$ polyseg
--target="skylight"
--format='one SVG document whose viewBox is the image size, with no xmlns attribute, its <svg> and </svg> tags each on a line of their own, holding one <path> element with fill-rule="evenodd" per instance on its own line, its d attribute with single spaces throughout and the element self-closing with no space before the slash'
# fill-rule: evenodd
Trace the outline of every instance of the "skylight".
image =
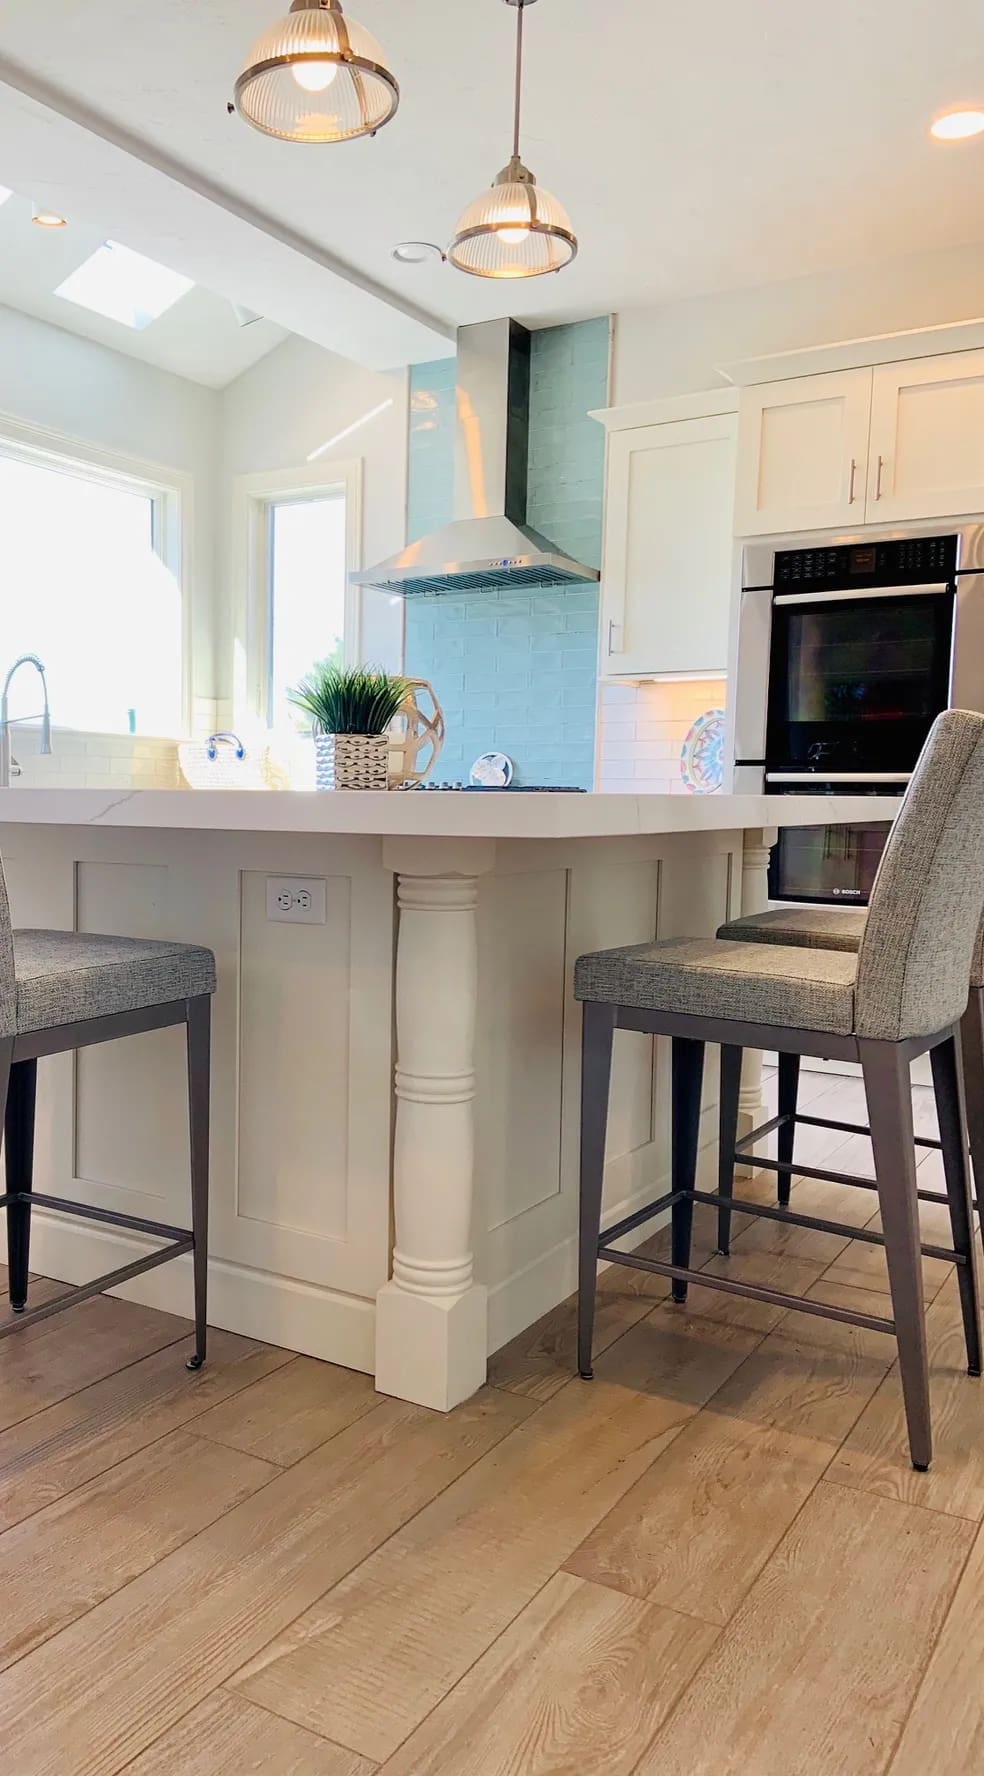
<svg viewBox="0 0 984 1776">
<path fill-rule="evenodd" d="M 118 243 L 107 241 L 58 286 L 55 293 L 69 301 L 137 330 L 143 330 L 193 288 L 193 281 Z"/>
</svg>

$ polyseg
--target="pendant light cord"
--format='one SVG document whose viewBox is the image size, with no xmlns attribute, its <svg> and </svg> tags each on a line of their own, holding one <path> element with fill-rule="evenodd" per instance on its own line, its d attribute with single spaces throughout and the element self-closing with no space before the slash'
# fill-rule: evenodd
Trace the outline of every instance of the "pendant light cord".
<svg viewBox="0 0 984 1776">
<path fill-rule="evenodd" d="M 518 160 L 520 149 L 520 130 L 523 60 L 523 40 L 524 0 L 518 0 L 517 9 L 517 39 L 515 85 L 513 146 L 513 157 Z"/>
</svg>

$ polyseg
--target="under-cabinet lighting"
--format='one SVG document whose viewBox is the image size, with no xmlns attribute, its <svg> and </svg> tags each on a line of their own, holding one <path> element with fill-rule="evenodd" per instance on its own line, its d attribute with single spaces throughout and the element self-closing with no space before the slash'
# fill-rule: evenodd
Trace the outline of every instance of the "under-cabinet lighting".
<svg viewBox="0 0 984 1776">
<path fill-rule="evenodd" d="M 137 330 L 144 330 L 194 287 L 192 280 L 118 243 L 107 241 L 57 287 L 55 294 L 82 307 Z"/>
</svg>

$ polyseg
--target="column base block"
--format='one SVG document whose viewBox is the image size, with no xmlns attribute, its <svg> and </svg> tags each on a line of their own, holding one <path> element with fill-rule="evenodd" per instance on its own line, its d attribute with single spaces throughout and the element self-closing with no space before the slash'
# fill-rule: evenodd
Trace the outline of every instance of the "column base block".
<svg viewBox="0 0 984 1776">
<path fill-rule="evenodd" d="M 487 1380 L 487 1290 L 475 1283 L 464 1294 L 449 1298 L 418 1296 L 391 1280 L 378 1292 L 376 1300 L 376 1353 L 375 1386 L 380 1392 L 437 1410 L 448 1411 L 472 1396 Z"/>
</svg>

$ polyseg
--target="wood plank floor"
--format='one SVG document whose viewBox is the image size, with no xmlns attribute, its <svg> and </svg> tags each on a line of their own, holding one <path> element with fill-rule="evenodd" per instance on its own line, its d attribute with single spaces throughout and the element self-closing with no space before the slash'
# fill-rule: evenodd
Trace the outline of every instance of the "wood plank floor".
<svg viewBox="0 0 984 1776">
<path fill-rule="evenodd" d="M 984 1383 L 966 1377 L 955 1278 L 939 1260 L 924 1261 L 936 1449 L 930 1474 L 909 1467 L 892 1339 L 694 1287 L 686 1308 L 672 1307 L 663 1280 L 613 1268 L 601 1278 L 595 1382 L 572 1378 L 575 1313 L 567 1302 L 498 1354 L 480 1396 L 447 1417 L 376 1396 L 368 1378 L 217 1332 L 204 1373 L 186 1374 L 187 1322 L 105 1298 L 0 1343 L 0 1768 L 27 1776 L 657 1776 L 981 1776 L 984 1755 Z M 694 1246 L 702 1267 L 881 1315 L 889 1311 L 884 1261 L 877 1247 L 736 1215 L 732 1258 L 716 1256 L 714 1211 L 697 1209 Z M 798 1179 L 792 1205 L 856 1226 L 878 1223 L 874 1194 Z M 871 1175 L 865 1139 L 807 1127 L 797 1137 L 798 1160 Z M 858 1081 L 804 1073 L 801 1105 L 845 1121 L 864 1117 Z M 775 1179 L 759 1173 L 740 1194 L 771 1202 Z M 948 1240 L 944 1217 L 924 1204 L 926 1238 Z M 932 1131 L 930 1093 L 920 1093 L 916 1126 Z M 920 1177 L 935 1188 L 939 1160 L 926 1152 Z"/>
</svg>

